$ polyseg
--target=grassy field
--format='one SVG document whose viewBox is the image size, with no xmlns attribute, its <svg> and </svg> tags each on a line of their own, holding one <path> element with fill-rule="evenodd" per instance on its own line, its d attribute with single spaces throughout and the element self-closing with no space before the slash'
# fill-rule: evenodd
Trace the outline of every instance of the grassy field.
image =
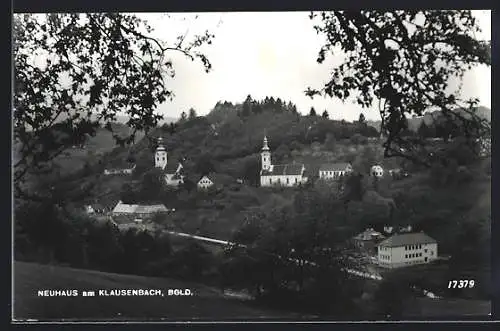
<svg viewBox="0 0 500 331">
<path fill-rule="evenodd" d="M 410 318 L 410 319 L 422 317 L 443 319 L 448 317 L 456 319 L 458 315 L 460 319 L 464 319 L 473 317 L 476 318 L 486 318 L 491 312 L 491 302 L 484 300 L 447 299 L 438 300 L 425 298 L 417 298 L 413 304 L 408 306 L 403 316 Z"/>
<path fill-rule="evenodd" d="M 240 301 L 226 297 L 216 289 L 197 284 L 176 280 L 116 274 L 20 262 L 15 262 L 14 295 L 14 320 L 21 321 L 29 319 L 43 321 L 62 320 L 85 320 L 89 321 L 130 320 L 198 321 L 209 320 L 250 320 L 294 318 L 292 314 L 260 310 Z M 75 289 L 80 291 L 87 290 L 110 289 L 160 289 L 164 291 L 175 289 L 189 289 L 193 292 L 193 296 L 169 296 L 165 293 L 165 297 L 85 297 L 81 296 L 73 297 L 37 297 L 38 290 L 66 290 Z"/>
</svg>

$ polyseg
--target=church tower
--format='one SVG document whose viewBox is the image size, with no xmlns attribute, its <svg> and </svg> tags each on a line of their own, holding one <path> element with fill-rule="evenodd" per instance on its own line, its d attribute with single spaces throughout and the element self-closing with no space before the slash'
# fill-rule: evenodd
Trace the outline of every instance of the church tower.
<svg viewBox="0 0 500 331">
<path fill-rule="evenodd" d="M 167 153 L 165 148 L 163 144 L 163 140 L 160 136 L 158 139 L 157 147 L 155 153 L 155 167 L 158 168 L 165 169 L 165 168 L 167 164 Z"/>
<path fill-rule="evenodd" d="M 263 143 L 263 147 L 261 151 L 261 156 L 262 170 L 270 170 L 271 166 L 271 155 L 270 150 L 268 146 L 268 141 L 266 136 L 265 135 Z"/>
</svg>

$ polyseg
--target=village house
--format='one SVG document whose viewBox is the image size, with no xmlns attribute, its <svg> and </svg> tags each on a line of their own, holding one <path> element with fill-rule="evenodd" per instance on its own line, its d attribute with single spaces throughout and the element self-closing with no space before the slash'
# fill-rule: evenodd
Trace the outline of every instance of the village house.
<svg viewBox="0 0 500 331">
<path fill-rule="evenodd" d="M 377 256 L 379 265 L 388 268 L 394 268 L 403 267 L 411 265 L 428 263 L 434 260 L 438 257 L 438 245 L 435 239 L 432 238 L 422 232 L 416 232 L 412 233 L 403 233 L 395 234 L 376 245 L 378 250 Z"/>
<path fill-rule="evenodd" d="M 112 216 L 125 216 L 136 219 L 149 218 L 158 213 L 167 213 L 170 211 L 162 204 L 149 205 L 131 204 L 125 204 L 120 200 L 117 204 L 112 211 Z"/>
<path fill-rule="evenodd" d="M 336 163 L 332 164 L 325 164 L 320 167 L 319 172 L 319 178 L 325 180 L 338 179 L 352 172 L 352 167 L 350 163 Z"/>
<path fill-rule="evenodd" d="M 175 187 L 177 187 L 184 183 L 184 178 L 183 167 L 181 163 L 168 163 L 168 157 L 166 149 L 163 144 L 163 138 L 159 137 L 155 154 L 155 167 L 163 170 L 164 178 L 165 185 Z"/>
<path fill-rule="evenodd" d="M 214 189 L 222 189 L 225 185 L 229 185 L 233 183 L 233 179 L 229 176 L 225 176 L 221 174 L 215 173 L 210 173 L 210 174 L 202 176 L 198 182 L 197 183 L 197 189 L 203 191 L 203 190 Z"/>
<path fill-rule="evenodd" d="M 132 175 L 136 167 L 136 165 L 134 164 L 129 164 L 122 167 L 121 167 L 106 169 L 104 171 L 104 175 Z"/>
<path fill-rule="evenodd" d="M 306 183 L 308 178 L 305 175 L 305 168 L 304 164 L 297 164 L 293 163 L 291 164 L 273 165 L 271 159 L 271 153 L 268 144 L 267 137 L 264 137 L 263 146 L 261 153 L 261 160 L 260 183 L 262 187 L 280 186 L 291 187 Z"/>
<path fill-rule="evenodd" d="M 375 178 L 379 178 L 383 177 L 384 173 L 382 166 L 378 165 L 373 165 L 370 170 L 370 176 L 377 177 Z"/>
<path fill-rule="evenodd" d="M 205 175 L 199 180 L 197 184 L 197 188 L 200 190 L 206 190 L 214 186 L 215 184 L 213 179 L 212 179 L 207 175 Z"/>
<path fill-rule="evenodd" d="M 386 238 L 382 233 L 376 231 L 372 228 L 369 228 L 364 231 L 353 238 L 353 244 L 362 251 L 371 255 L 376 255 L 376 245 Z"/>
</svg>

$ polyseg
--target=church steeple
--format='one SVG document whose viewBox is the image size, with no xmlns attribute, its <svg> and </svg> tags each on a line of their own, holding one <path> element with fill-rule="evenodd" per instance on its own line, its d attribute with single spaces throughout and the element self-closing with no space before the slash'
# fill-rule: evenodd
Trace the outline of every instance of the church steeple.
<svg viewBox="0 0 500 331">
<path fill-rule="evenodd" d="M 265 136 L 263 142 L 262 152 L 263 151 L 269 151 L 267 136 Z"/>
<path fill-rule="evenodd" d="M 267 137 L 265 135 L 263 142 L 263 146 L 261 152 L 261 164 L 262 170 L 270 170 L 271 166 L 271 156 L 270 149 L 269 149 Z"/>
<path fill-rule="evenodd" d="M 159 137 L 157 141 L 157 147 L 155 153 L 155 167 L 163 169 L 165 169 L 165 168 L 167 164 L 167 153 L 165 148 L 163 144 L 163 138 Z"/>
</svg>

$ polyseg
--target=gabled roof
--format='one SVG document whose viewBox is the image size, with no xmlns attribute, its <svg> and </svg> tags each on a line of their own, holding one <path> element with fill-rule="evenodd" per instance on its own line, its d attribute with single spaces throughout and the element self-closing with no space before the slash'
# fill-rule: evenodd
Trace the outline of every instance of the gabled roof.
<svg viewBox="0 0 500 331">
<path fill-rule="evenodd" d="M 330 164 L 322 164 L 319 170 L 320 171 L 344 171 L 349 167 L 351 166 L 350 163 L 334 163 Z"/>
<path fill-rule="evenodd" d="M 285 164 L 283 165 L 272 165 L 270 170 L 263 170 L 261 174 L 262 175 L 302 175 L 305 168 L 303 164 Z"/>
<path fill-rule="evenodd" d="M 392 236 L 378 244 L 378 246 L 389 247 L 399 247 L 409 245 L 426 244 L 437 243 L 435 239 L 434 239 L 422 232 L 412 233 L 396 234 Z"/>
<path fill-rule="evenodd" d="M 113 210 L 114 213 L 133 214 L 150 214 L 160 212 L 167 212 L 168 210 L 165 206 L 161 204 L 153 205 L 147 205 L 129 204 L 125 204 L 120 201 L 115 207 Z"/>
</svg>

